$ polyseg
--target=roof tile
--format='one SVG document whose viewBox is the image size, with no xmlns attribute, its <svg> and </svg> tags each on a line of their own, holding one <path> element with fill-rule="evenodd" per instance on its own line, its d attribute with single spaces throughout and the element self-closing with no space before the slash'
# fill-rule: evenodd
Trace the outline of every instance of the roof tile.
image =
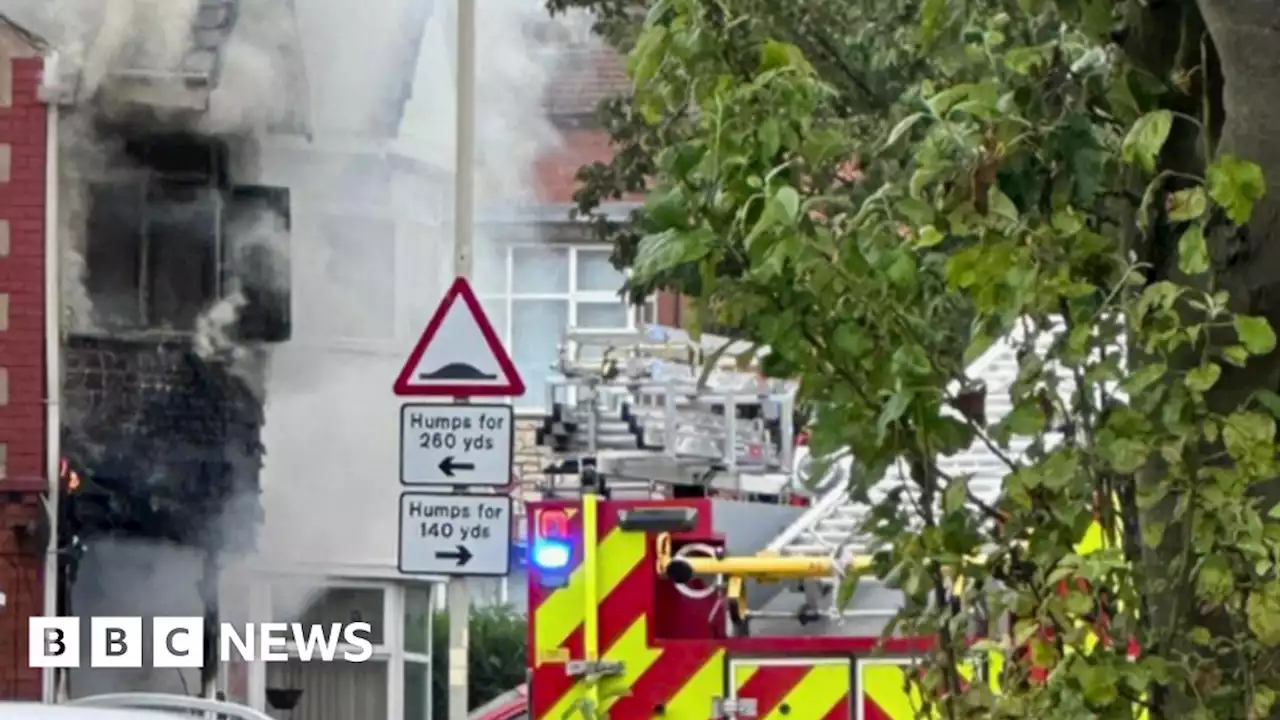
<svg viewBox="0 0 1280 720">
<path fill-rule="evenodd" d="M 572 118 L 593 115 L 599 103 L 606 98 L 627 91 L 630 86 L 623 59 L 612 49 L 596 43 L 563 49 L 559 70 L 549 84 L 543 106 L 552 119 Z"/>
</svg>

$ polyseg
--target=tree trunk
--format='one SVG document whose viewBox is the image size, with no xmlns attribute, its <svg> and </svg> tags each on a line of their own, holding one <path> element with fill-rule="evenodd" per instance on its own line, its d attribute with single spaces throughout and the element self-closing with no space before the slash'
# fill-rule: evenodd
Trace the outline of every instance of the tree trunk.
<svg viewBox="0 0 1280 720">
<path fill-rule="evenodd" d="M 1222 125 L 1215 149 L 1218 155 L 1230 154 L 1259 164 L 1270 188 L 1257 205 L 1247 228 L 1234 232 L 1210 232 L 1218 288 L 1230 292 L 1234 312 L 1266 317 L 1273 327 L 1280 328 L 1280 106 L 1274 98 L 1280 97 L 1280 55 L 1274 51 L 1280 41 L 1280 4 L 1275 0 L 1198 0 L 1198 8 L 1217 55 L 1222 77 L 1221 110 L 1212 108 L 1211 128 Z M 1240 407 L 1255 390 L 1280 388 L 1280 352 L 1253 361 L 1245 368 L 1223 367 L 1223 375 L 1208 398 L 1211 408 L 1224 413 Z M 1197 611 L 1190 599 L 1159 591 L 1150 594 L 1151 621 L 1163 629 L 1175 621 L 1182 632 L 1173 640 L 1180 643 L 1193 624 L 1219 624 L 1212 619 L 1191 616 Z M 1183 544 L 1181 528 L 1170 528 L 1159 548 L 1146 554 L 1146 567 L 1153 577 L 1172 580 L 1169 569 L 1178 567 L 1176 560 Z M 1184 698 L 1160 697 L 1155 717 L 1176 718 L 1185 714 Z M 1280 479 L 1259 486 L 1268 507 L 1280 502 Z M 1160 505 L 1145 515 L 1144 520 L 1166 520 L 1170 507 Z M 1176 262 L 1157 264 L 1157 273 L 1176 275 Z M 1184 47 L 1180 67 L 1185 70 L 1200 64 L 1198 57 L 1189 63 Z M 1142 480 L 1157 480 L 1158 468 L 1151 468 L 1144 472 Z M 1149 4 L 1167 10 L 1175 2 Z M 1211 103 L 1219 100 L 1211 87 Z M 1272 716 L 1280 720 L 1280 708 Z M 1176 151 L 1185 156 L 1185 146 Z"/>
</svg>

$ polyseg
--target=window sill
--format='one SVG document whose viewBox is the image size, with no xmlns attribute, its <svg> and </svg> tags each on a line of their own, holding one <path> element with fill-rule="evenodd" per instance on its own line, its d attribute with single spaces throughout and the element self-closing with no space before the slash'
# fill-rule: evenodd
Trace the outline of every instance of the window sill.
<svg viewBox="0 0 1280 720">
<path fill-rule="evenodd" d="M 533 407 L 514 405 L 513 410 L 517 422 L 535 420 L 542 420 L 548 415 L 549 411 L 543 407 Z"/>
<path fill-rule="evenodd" d="M 188 342 L 194 339 L 197 334 L 193 331 L 184 331 L 164 329 L 112 329 L 91 328 L 87 329 L 69 329 L 65 331 L 68 338 L 106 339 L 113 340 L 162 342 L 167 341 L 181 341 Z"/>
</svg>

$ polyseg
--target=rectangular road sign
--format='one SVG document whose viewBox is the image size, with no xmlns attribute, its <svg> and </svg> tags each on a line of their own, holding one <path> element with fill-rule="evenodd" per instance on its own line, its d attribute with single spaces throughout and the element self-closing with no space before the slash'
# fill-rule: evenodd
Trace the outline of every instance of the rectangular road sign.
<svg viewBox="0 0 1280 720">
<path fill-rule="evenodd" d="M 509 496 L 455 495 L 420 492 L 406 492 L 401 495 L 398 567 L 402 574 L 416 575 L 420 574 L 454 576 L 505 576 L 509 574 L 511 558 L 512 500 Z"/>
<path fill-rule="evenodd" d="M 456 486 L 506 486 L 511 484 L 515 425 L 513 409 L 508 405 L 407 404 L 401 407 L 400 430 L 400 467 L 401 483 L 405 485 Z"/>
</svg>

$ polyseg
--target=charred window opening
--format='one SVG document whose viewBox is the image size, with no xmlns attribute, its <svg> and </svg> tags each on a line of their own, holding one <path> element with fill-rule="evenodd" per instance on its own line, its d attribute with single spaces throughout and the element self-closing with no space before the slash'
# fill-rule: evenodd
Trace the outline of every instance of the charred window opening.
<svg viewBox="0 0 1280 720">
<path fill-rule="evenodd" d="M 230 184 L 228 169 L 230 165 L 230 152 L 227 144 L 214 138 L 175 133 L 150 136 L 126 140 L 124 148 L 126 157 L 136 166 L 144 168 L 168 182 L 199 185 L 210 187 L 225 187 Z"/>
<path fill-rule="evenodd" d="M 244 341 L 281 342 L 290 335 L 288 243 L 289 231 L 289 194 L 286 188 L 232 187 L 229 181 L 229 151 L 224 143 L 196 136 L 169 135 L 128 140 L 124 147 L 132 167 L 91 184 L 86 261 L 88 270 L 87 287 L 99 327 L 108 331 L 193 331 L 198 317 L 218 301 L 235 295 L 239 310 L 234 334 Z"/>
</svg>

